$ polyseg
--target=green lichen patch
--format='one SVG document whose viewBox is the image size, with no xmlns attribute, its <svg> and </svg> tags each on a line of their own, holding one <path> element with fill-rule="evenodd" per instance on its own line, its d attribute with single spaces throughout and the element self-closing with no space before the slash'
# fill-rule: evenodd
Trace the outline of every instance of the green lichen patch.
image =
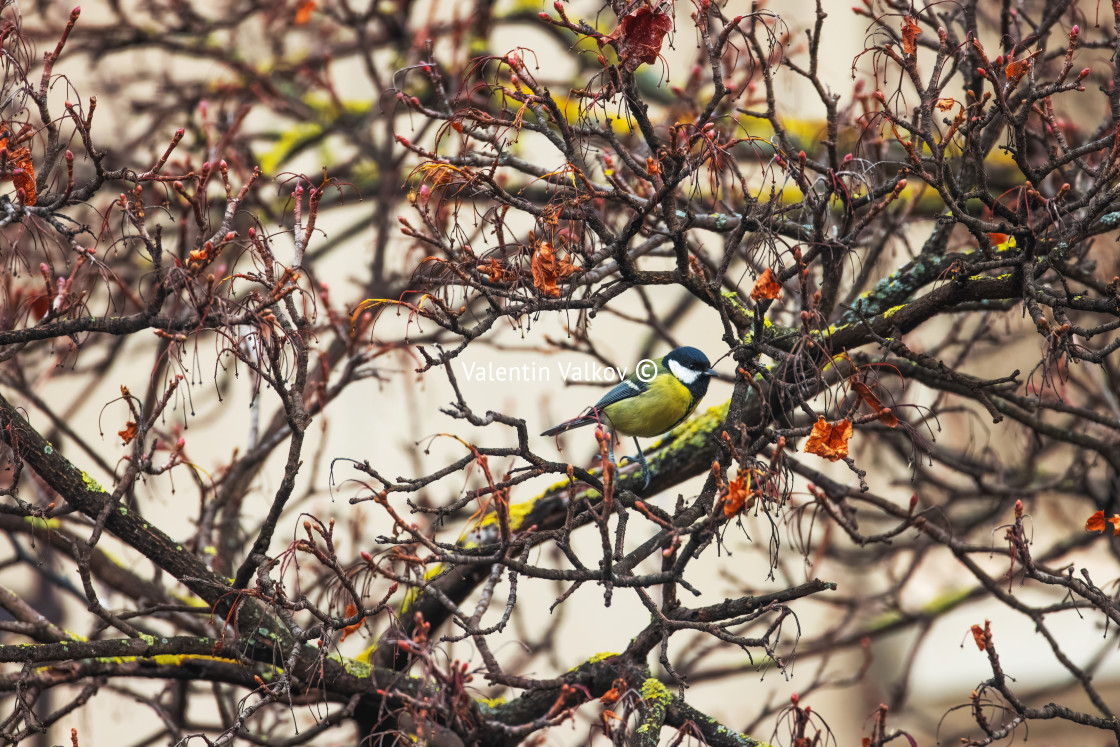
<svg viewBox="0 0 1120 747">
<path fill-rule="evenodd" d="M 82 471 L 81 476 L 88 492 L 105 492 L 104 490 L 97 480 L 84 471 Z"/>
<path fill-rule="evenodd" d="M 492 711 L 500 706 L 504 705 L 508 701 L 503 697 L 498 697 L 494 698 L 482 698 L 475 700 L 481 711 Z"/>
<path fill-rule="evenodd" d="M 652 677 L 647 679 L 641 684 L 640 692 L 642 699 L 649 704 L 656 702 L 662 702 L 666 704 L 671 700 L 672 696 L 671 692 L 657 679 Z"/>
<path fill-rule="evenodd" d="M 357 678 L 364 679 L 368 679 L 372 674 L 372 667 L 368 663 L 353 659 L 346 658 L 342 660 L 343 667 L 348 674 Z"/>
<path fill-rule="evenodd" d="M 614 657 L 620 655 L 615 652 L 601 652 L 596 654 L 595 654 L 588 659 L 588 663 L 594 664 L 602 661 L 609 658 Z"/>
<path fill-rule="evenodd" d="M 654 445 L 654 449 L 663 449 L 650 459 L 651 464 L 666 458 L 682 449 L 702 447 L 711 433 L 722 426 L 726 418 L 730 401 L 710 408 L 699 416 L 688 421 L 672 431 Z"/>
<path fill-rule="evenodd" d="M 56 519 L 46 519 L 41 517 L 31 516 L 24 517 L 24 521 L 31 525 L 34 529 L 45 530 L 58 529 L 61 523 Z"/>
<path fill-rule="evenodd" d="M 658 679 L 650 677 L 641 684 L 640 693 L 647 710 L 647 714 L 642 723 L 636 731 L 642 733 L 649 731 L 651 725 L 658 727 L 663 724 L 667 710 L 672 700 L 672 694 Z"/>
</svg>

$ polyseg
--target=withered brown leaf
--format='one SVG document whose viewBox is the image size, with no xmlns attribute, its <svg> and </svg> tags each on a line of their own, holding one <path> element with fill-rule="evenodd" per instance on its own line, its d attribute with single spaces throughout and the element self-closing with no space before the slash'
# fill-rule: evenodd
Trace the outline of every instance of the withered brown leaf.
<svg viewBox="0 0 1120 747">
<path fill-rule="evenodd" d="M 902 33 L 902 45 L 905 54 L 912 56 L 916 54 L 916 48 L 917 38 L 922 32 L 914 17 L 907 15 L 903 20 L 901 27 Z"/>
<path fill-rule="evenodd" d="M 819 417 L 805 445 L 804 452 L 817 455 L 830 461 L 837 461 L 848 457 L 848 442 L 853 433 L 852 423 L 847 419 L 843 419 L 834 425 L 828 423 L 823 417 Z"/>
<path fill-rule="evenodd" d="M 622 64 L 628 71 L 633 72 L 642 64 L 650 64 L 657 61 L 664 38 L 673 29 L 673 18 L 669 15 L 643 6 L 622 18 L 619 25 L 605 40 L 613 45 L 617 51 Z"/>
<path fill-rule="evenodd" d="M 771 269 L 767 268 L 763 273 L 756 281 L 753 287 L 750 295 L 753 300 L 757 301 L 761 299 L 774 299 L 779 297 L 781 292 L 781 286 L 777 281 Z"/>
</svg>

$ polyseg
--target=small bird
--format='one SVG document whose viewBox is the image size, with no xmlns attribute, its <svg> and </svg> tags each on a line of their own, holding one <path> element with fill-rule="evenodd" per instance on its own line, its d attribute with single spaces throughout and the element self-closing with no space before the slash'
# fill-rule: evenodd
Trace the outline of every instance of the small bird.
<svg viewBox="0 0 1120 747">
<path fill-rule="evenodd" d="M 645 488 L 650 482 L 650 471 L 637 437 L 653 437 L 667 432 L 685 420 L 694 410 L 707 391 L 710 377 L 716 375 L 707 357 L 698 348 L 678 347 L 655 363 L 647 361 L 604 396 L 584 414 L 544 431 L 541 435 L 551 436 L 594 423 L 604 423 L 611 432 L 609 459 L 613 462 L 614 434 L 633 436 L 638 452 L 635 457 L 624 457 L 641 464 Z"/>
</svg>

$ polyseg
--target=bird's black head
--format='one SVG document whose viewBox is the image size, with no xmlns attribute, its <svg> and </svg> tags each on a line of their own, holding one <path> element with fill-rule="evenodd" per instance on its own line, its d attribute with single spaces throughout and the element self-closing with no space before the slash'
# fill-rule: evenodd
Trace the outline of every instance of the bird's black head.
<svg viewBox="0 0 1120 747">
<path fill-rule="evenodd" d="M 662 359 L 662 364 L 678 379 L 689 388 L 696 400 L 703 396 L 706 392 L 710 377 L 715 375 L 708 358 L 703 352 L 693 347 L 678 347 Z"/>
</svg>

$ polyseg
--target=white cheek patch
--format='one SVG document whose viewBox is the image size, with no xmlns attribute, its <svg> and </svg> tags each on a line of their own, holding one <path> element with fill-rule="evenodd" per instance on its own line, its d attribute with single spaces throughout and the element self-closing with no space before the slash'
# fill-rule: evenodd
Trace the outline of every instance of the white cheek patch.
<svg viewBox="0 0 1120 747">
<path fill-rule="evenodd" d="M 690 370 L 686 368 L 678 362 L 671 359 L 668 363 L 668 367 L 672 374 L 685 385 L 688 386 L 695 382 L 700 375 L 700 373 Z"/>
</svg>

